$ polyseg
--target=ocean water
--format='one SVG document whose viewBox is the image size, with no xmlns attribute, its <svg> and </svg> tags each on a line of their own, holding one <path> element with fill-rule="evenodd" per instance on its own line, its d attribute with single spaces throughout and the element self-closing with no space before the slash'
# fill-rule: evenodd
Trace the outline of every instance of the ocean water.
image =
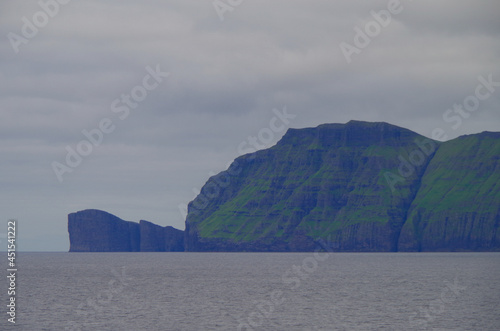
<svg viewBox="0 0 500 331">
<path fill-rule="evenodd" d="M 500 330 L 500 253 L 19 253 L 17 258 L 18 270 L 16 281 L 16 325 L 9 324 L 6 303 L 2 311 L 1 330 L 276 330 Z M 3 277 L 1 291 L 7 304 L 7 278 Z M 7 256 L 0 264 L 7 275 Z"/>
</svg>

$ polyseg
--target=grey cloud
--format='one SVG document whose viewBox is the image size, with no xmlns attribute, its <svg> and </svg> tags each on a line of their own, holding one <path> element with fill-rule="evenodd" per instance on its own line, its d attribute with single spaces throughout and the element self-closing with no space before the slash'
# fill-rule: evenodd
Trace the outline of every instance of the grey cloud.
<svg viewBox="0 0 500 331">
<path fill-rule="evenodd" d="M 500 93 L 496 92 L 454 131 L 442 118 L 443 112 L 474 92 L 478 76 L 491 74 L 500 82 L 500 45 L 497 1 L 468 2 L 462 1 L 401 1 L 404 8 L 348 65 L 339 46 L 341 42 L 353 43 L 355 26 L 362 28 L 372 17 L 369 11 L 386 9 L 388 1 L 359 2 L 343 1 L 245 1 L 220 21 L 210 1 L 100 1 L 70 2 L 16 54 L 6 38 L 8 32 L 20 33 L 23 15 L 29 18 L 40 8 L 37 1 L 9 1 L 0 3 L 0 30 L 5 42 L 0 45 L 0 182 L 4 189 L 0 195 L 4 214 L 21 220 L 30 249 L 38 249 L 34 238 L 38 235 L 66 236 L 66 214 L 83 208 L 101 208 L 129 220 L 147 219 L 162 224 L 184 228 L 178 204 L 187 204 L 212 173 L 222 171 L 238 154 L 237 145 L 267 125 L 273 116 L 272 109 L 285 107 L 297 116 L 288 126 L 299 128 L 330 122 L 346 122 L 351 119 L 392 122 L 428 136 L 435 127 L 444 128 L 450 137 L 500 128 Z M 116 127 L 112 133 L 104 134 L 102 143 L 59 183 L 51 167 L 52 161 L 65 162 L 66 146 L 73 148 L 85 137 L 81 131 L 96 129 L 103 118 L 109 118 Z M 157 66 L 171 74 L 122 120 L 111 109 L 112 102 L 142 82 L 147 66 Z M 60 250 L 66 250 L 67 241 L 60 240 Z M 284 131 L 275 136 L 276 142 Z"/>
</svg>

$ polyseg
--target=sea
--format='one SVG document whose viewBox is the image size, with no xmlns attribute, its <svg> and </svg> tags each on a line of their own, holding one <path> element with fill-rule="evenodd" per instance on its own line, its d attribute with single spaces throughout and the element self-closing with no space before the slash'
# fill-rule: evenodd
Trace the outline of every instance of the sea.
<svg viewBox="0 0 500 331">
<path fill-rule="evenodd" d="M 330 252 L 300 253 L 26 253 L 18 252 L 16 262 L 15 279 L 4 276 L 1 283 L 3 296 L 0 330 L 188 330 L 403 330 L 500 330 L 500 253 L 334 253 Z M 6 253 L 0 264 L 6 276 L 10 276 Z M 15 297 L 14 318 L 12 320 L 11 297 Z M 8 288 L 14 284 L 15 295 L 8 295 Z"/>
</svg>

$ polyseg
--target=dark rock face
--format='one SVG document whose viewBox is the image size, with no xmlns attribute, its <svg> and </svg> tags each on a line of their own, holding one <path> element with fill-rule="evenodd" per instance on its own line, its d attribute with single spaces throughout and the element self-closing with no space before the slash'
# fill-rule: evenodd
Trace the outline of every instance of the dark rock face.
<svg viewBox="0 0 500 331">
<path fill-rule="evenodd" d="M 311 251 L 318 248 L 318 241 L 330 242 L 336 251 L 413 251 L 500 250 L 498 229 L 500 221 L 500 133 L 484 133 L 460 138 L 444 143 L 431 140 L 406 129 L 388 124 L 352 121 L 346 124 L 330 124 L 308 129 L 290 129 L 278 144 L 271 148 L 237 158 L 228 169 L 210 178 L 202 189 L 200 195 L 189 204 L 186 222 L 185 243 L 187 251 Z"/>
<path fill-rule="evenodd" d="M 68 229 L 70 240 L 70 252 L 154 252 L 177 251 L 184 251 L 183 238 L 183 231 L 175 229 L 171 227 L 162 227 L 146 221 L 141 221 L 140 224 L 126 221 L 106 212 L 98 210 L 85 210 L 74 213 L 68 215 Z"/>
<path fill-rule="evenodd" d="M 68 215 L 68 229 L 70 240 L 70 252 L 134 252 L 139 251 L 140 234 L 139 233 L 139 224 L 125 221 L 111 214 L 97 210 L 86 210 Z"/>
<path fill-rule="evenodd" d="M 183 245 L 184 235 L 183 231 L 170 227 L 162 227 L 152 223 L 142 220 L 140 222 L 141 248 L 141 252 L 175 252 L 184 251 L 184 243 Z"/>
<path fill-rule="evenodd" d="M 183 252 L 184 250 L 184 231 L 176 229 L 170 226 L 168 226 L 162 229 L 164 229 L 164 251 L 169 252 Z"/>
<path fill-rule="evenodd" d="M 140 251 L 145 252 L 160 252 L 165 251 L 165 242 L 163 227 L 143 220 L 141 220 L 139 224 L 140 224 Z"/>
</svg>

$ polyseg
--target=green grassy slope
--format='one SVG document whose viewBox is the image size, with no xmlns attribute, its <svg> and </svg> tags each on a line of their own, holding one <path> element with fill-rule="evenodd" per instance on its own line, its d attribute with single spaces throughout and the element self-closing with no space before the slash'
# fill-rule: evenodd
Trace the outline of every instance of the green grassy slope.
<svg viewBox="0 0 500 331">
<path fill-rule="evenodd" d="M 493 249 L 500 241 L 500 235 L 497 231 L 500 220 L 500 134 L 485 132 L 480 134 L 464 136 L 442 144 L 427 168 L 422 180 L 421 186 L 409 210 L 408 219 L 403 230 L 400 240 L 400 249 L 405 250 L 436 250 Z"/>
<path fill-rule="evenodd" d="M 421 175 L 431 157 L 426 157 L 422 165 L 415 168 L 415 172 L 397 184 L 393 193 L 383 175 L 389 170 L 397 175 L 401 157 L 408 159 L 408 155 L 418 149 L 414 139 L 426 139 L 411 131 L 384 123 L 372 123 L 352 121 L 344 125 L 338 124 L 323 125 L 313 129 L 290 130 L 277 145 L 272 148 L 238 158 L 232 166 L 241 172 L 237 175 L 228 175 L 229 170 L 210 179 L 202 190 L 201 195 L 191 205 L 186 224 L 187 250 L 228 249 L 227 243 L 231 243 L 231 249 L 282 250 L 308 250 L 314 246 L 314 241 L 320 238 L 334 242 L 343 250 L 395 250 L 401 228 L 406 218 L 406 212 L 417 191 Z M 230 186 L 220 187 L 217 195 L 213 188 L 224 178 L 230 178 Z"/>
</svg>

